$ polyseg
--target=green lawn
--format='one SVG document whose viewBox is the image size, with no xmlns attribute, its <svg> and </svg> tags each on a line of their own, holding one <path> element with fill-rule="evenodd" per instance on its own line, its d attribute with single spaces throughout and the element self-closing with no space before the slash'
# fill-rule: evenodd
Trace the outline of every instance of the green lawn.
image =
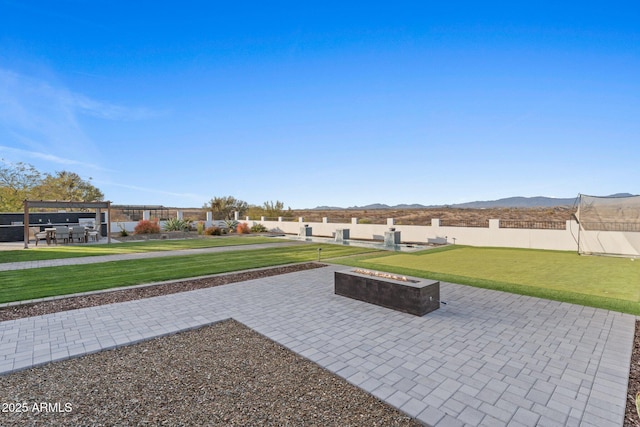
<svg viewBox="0 0 640 427">
<path fill-rule="evenodd" d="M 636 314 L 640 314 L 640 260 L 610 257 L 580 256 L 574 252 L 500 248 L 488 248 L 457 246 L 450 246 L 439 250 L 431 250 L 408 254 L 391 254 L 362 256 L 339 261 L 344 264 L 401 274 L 427 278 L 545 298 Z"/>
<path fill-rule="evenodd" d="M 74 265 L 0 272 L 0 303 L 60 295 L 175 279 L 185 278 L 255 268 L 318 260 L 318 248 L 322 248 L 322 261 L 331 258 L 371 252 L 371 249 L 321 244 L 246 250 L 236 250 L 227 252 L 166 257 L 147 259 L 120 261 L 83 265 Z"/>
<path fill-rule="evenodd" d="M 176 250 L 252 244 L 286 242 L 286 240 L 257 236 L 227 236 L 219 237 L 196 239 L 168 240 L 155 240 L 135 242 L 91 245 L 54 245 L 41 247 L 25 250 L 0 251 L 0 263 L 41 260 L 106 255 Z"/>
<path fill-rule="evenodd" d="M 318 244 L 248 250 L 237 250 L 221 253 L 122 261 L 85 265 L 54 267 L 0 272 L 0 303 L 174 279 L 315 260 L 321 247 L 323 260 L 351 255 L 349 258 L 332 259 L 333 262 L 365 268 L 468 285 L 596 307 L 640 315 L 640 260 L 633 261 L 627 258 L 598 257 L 580 256 L 573 252 L 455 246 L 412 253 L 393 253 L 356 247 Z M 223 238 L 136 242 L 108 245 L 61 246 L 38 249 L 0 252 L 0 262 L 37 260 L 115 254 L 278 242 L 285 241 L 261 236 L 237 237 L 233 236 Z"/>
</svg>

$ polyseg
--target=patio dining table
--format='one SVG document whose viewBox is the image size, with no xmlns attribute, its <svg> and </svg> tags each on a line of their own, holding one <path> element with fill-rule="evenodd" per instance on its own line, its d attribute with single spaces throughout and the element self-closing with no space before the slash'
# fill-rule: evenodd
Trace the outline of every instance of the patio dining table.
<svg viewBox="0 0 640 427">
<path fill-rule="evenodd" d="M 50 245 L 51 241 L 51 240 L 55 239 L 55 235 L 56 229 L 52 227 L 50 228 L 46 228 L 43 230 L 47 233 L 46 235 L 46 239 L 47 245 Z"/>
<path fill-rule="evenodd" d="M 48 227 L 43 230 L 47 233 L 46 240 L 48 245 L 50 245 L 52 240 L 55 240 L 57 244 L 56 233 L 56 228 L 52 227 Z M 85 244 L 86 243 L 88 242 L 89 230 L 87 227 L 84 227 L 84 231 L 85 231 L 83 240 Z M 70 241 L 72 237 L 72 230 L 70 226 L 69 228 L 69 234 L 67 237 Z"/>
</svg>

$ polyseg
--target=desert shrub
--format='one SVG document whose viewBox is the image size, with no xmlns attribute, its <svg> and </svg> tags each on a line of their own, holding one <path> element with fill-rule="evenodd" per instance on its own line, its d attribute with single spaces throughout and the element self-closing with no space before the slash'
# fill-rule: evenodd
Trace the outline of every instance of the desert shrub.
<svg viewBox="0 0 640 427">
<path fill-rule="evenodd" d="M 140 220 L 136 226 L 134 230 L 135 234 L 145 234 L 160 233 L 160 227 L 157 220 L 156 221 L 144 220 Z"/>
<path fill-rule="evenodd" d="M 213 226 L 205 229 L 204 232 L 205 235 L 215 235 L 219 236 L 222 234 L 222 230 L 218 227 Z"/>
<path fill-rule="evenodd" d="M 203 221 L 199 221 L 196 226 L 198 236 L 199 235 L 203 235 L 205 230 L 205 224 Z"/>
<path fill-rule="evenodd" d="M 120 236 L 123 237 L 127 237 L 129 234 L 124 225 L 120 223 L 118 223 L 118 227 L 120 228 Z"/>
<path fill-rule="evenodd" d="M 268 230 L 263 224 L 255 223 L 254 223 L 250 229 L 251 232 L 256 233 L 267 232 Z"/>
<path fill-rule="evenodd" d="M 358 222 L 360 224 L 372 224 L 372 221 L 369 219 L 359 219 Z"/>
<path fill-rule="evenodd" d="M 169 218 L 165 223 L 163 227 L 165 231 L 189 231 L 191 228 L 191 220 L 187 219 Z"/>
<path fill-rule="evenodd" d="M 239 234 L 248 234 L 251 232 L 247 223 L 239 223 L 236 228 L 236 232 Z"/>
<path fill-rule="evenodd" d="M 229 220 L 224 220 L 224 221 L 229 232 L 231 232 L 235 231 L 239 223 L 237 220 L 231 220 L 227 219 Z"/>
</svg>

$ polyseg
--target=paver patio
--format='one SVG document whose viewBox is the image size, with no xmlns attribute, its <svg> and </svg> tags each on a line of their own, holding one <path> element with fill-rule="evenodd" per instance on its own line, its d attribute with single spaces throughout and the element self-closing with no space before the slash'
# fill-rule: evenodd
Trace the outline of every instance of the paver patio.
<svg viewBox="0 0 640 427">
<path fill-rule="evenodd" d="M 333 291 L 333 273 L 344 265 L 322 268 L 182 293 L 4 322 L 0 322 L 0 374 L 208 324 L 228 318 L 233 318 L 326 368 L 425 423 L 439 427 L 460 425 L 515 426 L 589 426 L 622 425 L 634 331 L 634 316 L 597 309 L 447 283 L 441 284 L 441 298 L 449 304 L 421 318 L 335 295 Z"/>
</svg>

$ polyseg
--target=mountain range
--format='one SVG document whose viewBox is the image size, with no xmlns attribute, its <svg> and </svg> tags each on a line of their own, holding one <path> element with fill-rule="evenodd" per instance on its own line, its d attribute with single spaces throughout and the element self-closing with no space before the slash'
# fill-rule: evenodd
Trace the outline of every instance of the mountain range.
<svg viewBox="0 0 640 427">
<path fill-rule="evenodd" d="M 446 205 L 399 204 L 392 206 L 384 204 L 378 203 L 362 206 L 354 206 L 346 208 L 329 206 L 318 206 L 312 210 L 338 210 L 347 209 L 351 210 L 358 209 L 414 209 L 437 208 L 463 208 L 476 209 L 499 208 L 524 208 L 547 207 L 574 206 L 577 202 L 578 197 L 570 198 L 556 198 L 540 196 L 534 197 L 522 197 L 518 196 L 489 201 L 478 201 Z M 624 197 L 633 196 L 630 193 L 618 193 L 606 197 Z"/>
</svg>

